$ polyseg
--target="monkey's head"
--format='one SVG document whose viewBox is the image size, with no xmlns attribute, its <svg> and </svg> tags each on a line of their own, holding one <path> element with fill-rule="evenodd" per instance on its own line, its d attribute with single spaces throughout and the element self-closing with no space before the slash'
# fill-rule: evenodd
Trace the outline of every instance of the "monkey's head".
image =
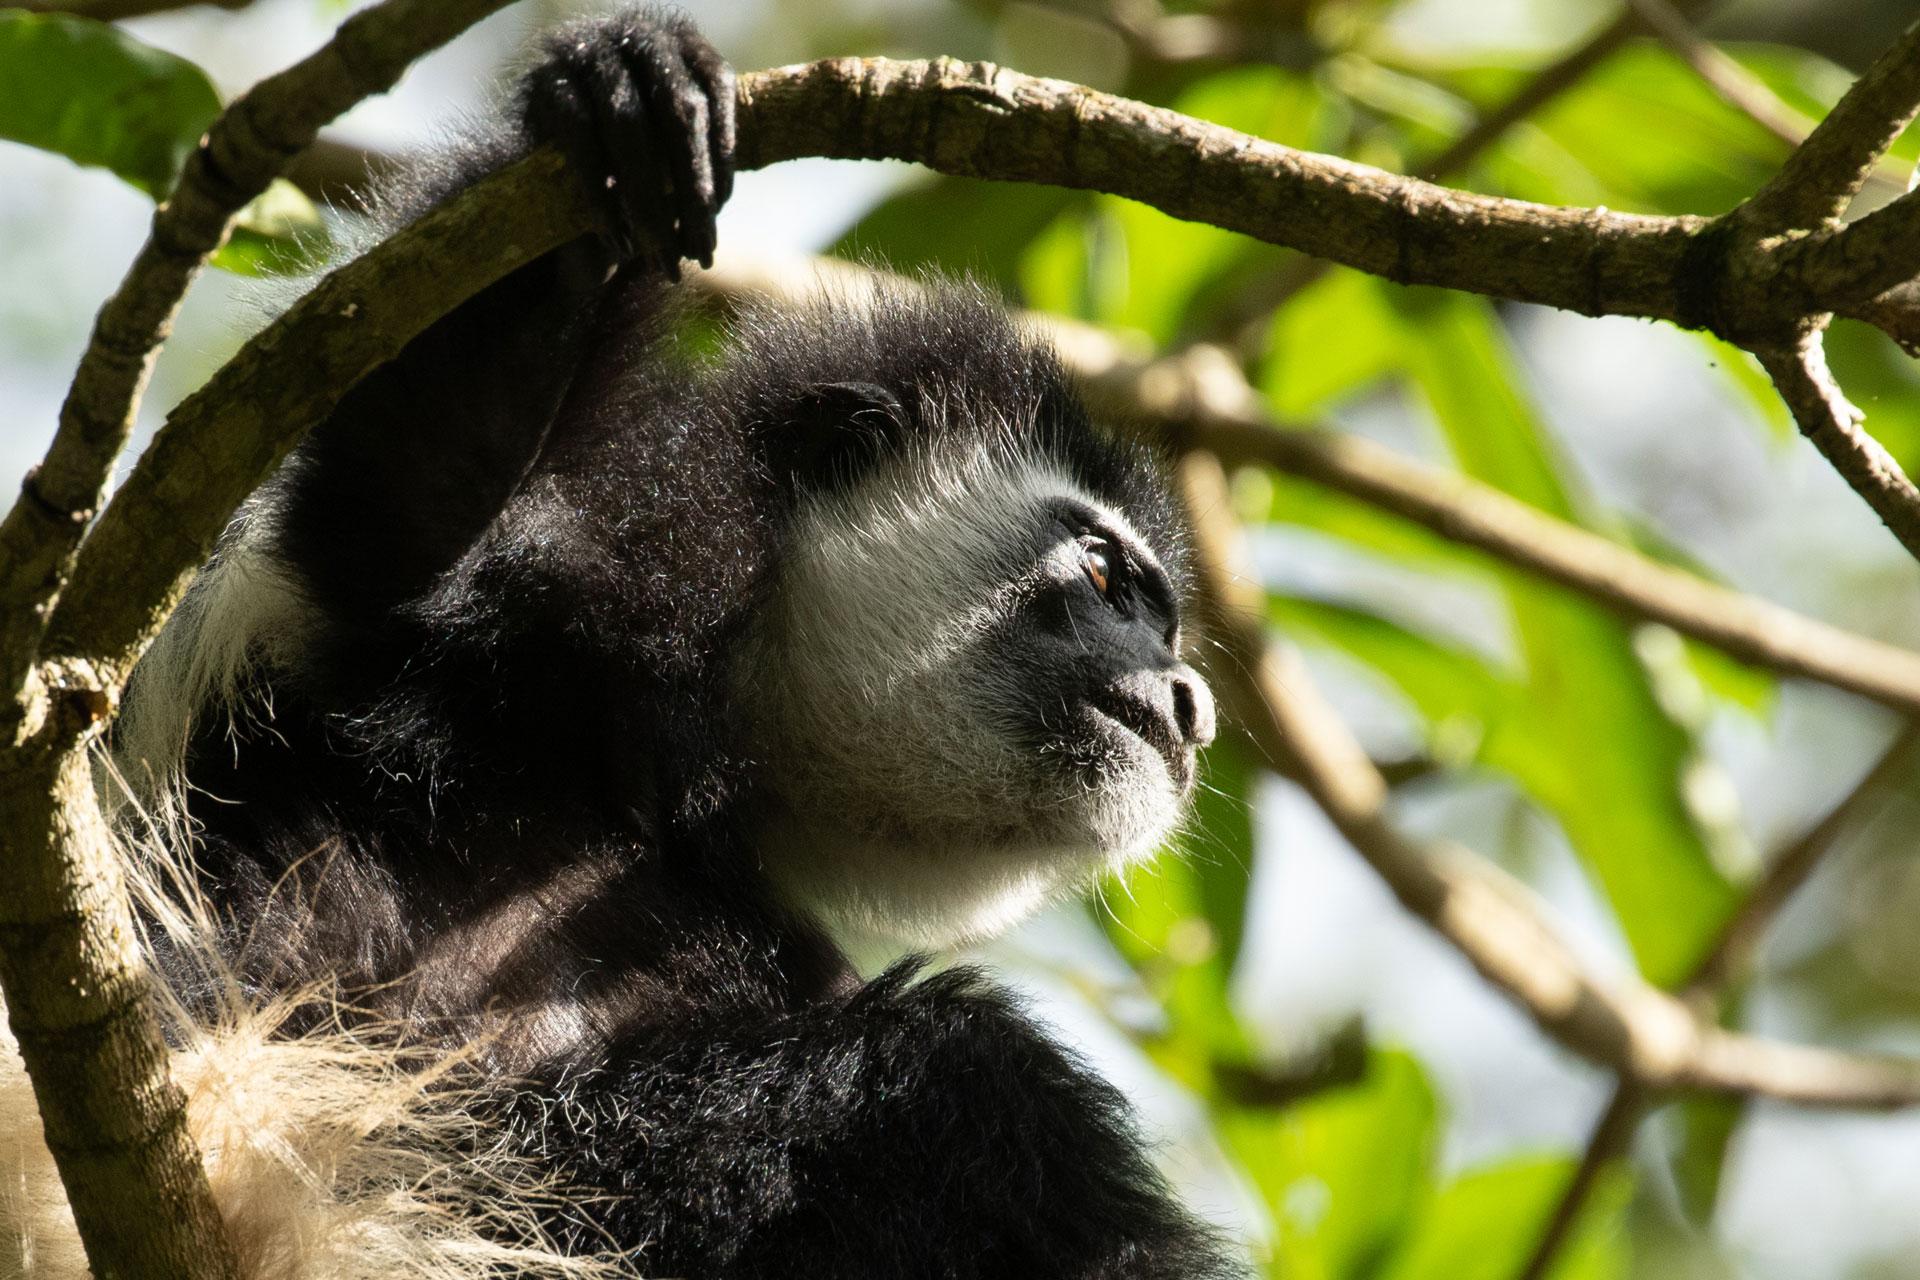
<svg viewBox="0 0 1920 1280">
<path fill-rule="evenodd" d="M 1183 658 L 1186 556 L 1177 507 L 1152 457 L 1095 429 L 1049 353 L 1018 336 L 998 308 L 971 291 L 944 287 L 929 298 L 885 296 L 866 307 L 769 320 L 747 347 L 778 348 L 783 324 L 835 328 L 827 364 L 759 382 L 761 400 L 746 407 L 764 421 L 768 465 L 792 498 L 782 552 L 766 604 L 757 611 L 737 677 L 771 796 L 760 851 L 769 874 L 790 898 L 844 932 L 915 945 L 940 945 L 997 932 L 1062 891 L 1153 851 L 1177 824 L 1195 782 L 1195 752 L 1214 736 L 1214 705 L 1205 684 Z"/>
</svg>

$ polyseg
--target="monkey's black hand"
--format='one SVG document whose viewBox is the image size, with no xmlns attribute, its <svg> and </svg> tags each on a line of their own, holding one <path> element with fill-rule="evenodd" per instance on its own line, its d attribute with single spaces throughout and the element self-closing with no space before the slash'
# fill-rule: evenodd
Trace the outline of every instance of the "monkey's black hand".
<svg viewBox="0 0 1920 1280">
<path fill-rule="evenodd" d="M 676 280 L 681 257 L 709 265 L 716 241 L 715 216 L 732 190 L 734 137 L 734 74 L 689 20 L 676 14 L 648 9 L 573 25 L 548 39 L 545 60 L 523 81 L 521 115 L 531 141 L 558 145 L 590 184 L 607 220 L 610 246 L 621 262 L 647 258 Z"/>
</svg>

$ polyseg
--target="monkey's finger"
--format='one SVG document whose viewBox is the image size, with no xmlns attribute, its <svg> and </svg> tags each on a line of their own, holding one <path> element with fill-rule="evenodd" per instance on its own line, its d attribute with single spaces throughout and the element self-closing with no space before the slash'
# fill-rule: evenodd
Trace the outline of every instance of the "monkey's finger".
<svg viewBox="0 0 1920 1280">
<path fill-rule="evenodd" d="M 637 45 L 644 55 L 652 41 L 625 36 L 610 47 L 596 49 L 591 72 L 595 82 L 587 96 L 593 107 L 595 131 L 613 190 L 613 206 L 621 222 L 624 239 L 623 258 L 657 253 L 669 277 L 678 279 L 677 247 L 672 209 L 667 197 L 662 158 L 671 152 L 671 138 L 661 138 L 656 112 L 652 110 L 644 62 L 637 78 L 630 61 Z"/>
<path fill-rule="evenodd" d="M 707 142 L 709 131 L 709 108 L 703 91 L 689 81 L 687 92 L 676 100 L 681 110 L 680 120 L 687 129 L 684 171 L 676 169 L 676 186 L 679 197 L 679 216 L 682 253 L 705 267 L 710 267 L 717 236 L 716 217 L 718 207 L 714 200 L 714 179 Z"/>
<path fill-rule="evenodd" d="M 710 258 L 713 235 L 711 199 L 712 173 L 706 162 L 706 100 L 681 61 L 678 48 L 651 46 L 622 50 L 633 85 L 644 94 L 653 163 L 671 183 L 671 200 L 661 202 L 678 220 L 678 235 L 669 245 L 683 257 L 698 259 Z"/>
<path fill-rule="evenodd" d="M 622 259 L 631 256 L 633 233 L 618 205 L 609 208 L 605 190 L 609 163 L 595 118 L 596 80 L 581 48 L 555 44 L 552 58 L 533 72 L 527 82 L 522 114 L 531 136 L 558 144 L 576 178 L 592 187 L 593 204 L 607 219 L 607 236 Z"/>
<path fill-rule="evenodd" d="M 728 200 L 733 190 L 736 138 L 736 78 L 732 67 L 704 42 L 688 49 L 688 65 L 691 73 L 705 93 L 709 108 L 708 161 L 714 178 L 712 202 L 716 210 Z"/>
</svg>

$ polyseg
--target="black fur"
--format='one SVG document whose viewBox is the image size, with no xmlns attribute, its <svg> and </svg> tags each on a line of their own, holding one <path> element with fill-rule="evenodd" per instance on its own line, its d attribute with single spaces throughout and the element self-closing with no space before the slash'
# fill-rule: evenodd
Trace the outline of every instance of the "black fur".
<svg viewBox="0 0 1920 1280">
<path fill-rule="evenodd" d="M 502 1124 L 580 1192 L 555 1226 L 582 1249 L 626 1249 L 647 1274 L 701 1277 L 1209 1277 L 1239 1273 L 1157 1179 L 1118 1095 L 1033 1026 L 1011 999 L 968 969 L 917 979 L 910 964 L 862 986 L 829 940 L 775 901 L 757 873 L 748 832 L 758 786 L 728 691 L 727 662 L 777 567 L 797 494 L 846 483 L 907 439 L 980 432 L 1054 461 L 1140 527 L 1180 581 L 1178 519 L 1152 464 L 1095 431 L 1053 359 L 1017 336 L 995 304 L 962 285 L 740 320 L 717 355 L 694 358 L 663 339 L 672 306 L 661 257 L 705 257 L 730 178 L 731 79 L 685 21 L 645 14 L 563 34 L 528 83 L 518 134 L 473 148 L 396 209 L 417 208 L 535 138 L 553 137 L 614 182 L 607 235 L 566 247 L 485 291 L 356 388 L 299 451 L 259 505 L 256 528 L 320 619 L 295 670 L 260 672 L 237 717 L 203 716 L 189 747 L 190 808 L 208 886 L 233 919 L 242 973 L 265 987 L 329 975 L 421 1034 L 466 1035 L 489 1012 L 523 1015 L 496 1048 Z"/>
</svg>

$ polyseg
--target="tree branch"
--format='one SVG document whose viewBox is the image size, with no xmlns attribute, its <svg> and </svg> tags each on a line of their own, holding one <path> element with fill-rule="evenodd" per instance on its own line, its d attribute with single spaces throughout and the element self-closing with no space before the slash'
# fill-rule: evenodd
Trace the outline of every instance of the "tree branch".
<svg viewBox="0 0 1920 1280">
<path fill-rule="evenodd" d="M 798 156 L 911 160 L 946 173 L 1098 190 L 1142 201 L 1177 217 L 1204 222 L 1403 282 L 1433 284 L 1582 312 L 1679 319 L 1687 309 L 1676 280 L 1692 236 L 1707 220 L 1566 209 L 1451 190 L 1331 156 L 1309 153 L 1071 84 L 1019 75 L 991 64 L 840 59 L 749 76 L 742 81 L 741 163 L 748 168 Z"/>
<path fill-rule="evenodd" d="M 1258 583 L 1246 572 L 1246 558 L 1228 511 L 1224 474 L 1217 459 L 1197 451 L 1182 458 L 1181 472 L 1209 592 L 1223 604 L 1219 635 L 1232 660 L 1216 669 L 1236 717 L 1279 772 L 1297 782 L 1406 907 L 1464 955 L 1485 978 L 1513 1000 L 1548 1036 L 1578 1055 L 1658 1092 L 1697 1091 L 1766 1097 L 1817 1106 L 1896 1107 L 1920 1103 L 1920 1064 L 1760 1040 L 1705 1023 L 1680 1001 L 1631 977 L 1609 982 L 1591 975 L 1552 929 L 1532 894 L 1483 859 L 1451 844 L 1422 845 L 1400 834 L 1385 814 L 1387 787 L 1355 739 L 1318 695 L 1297 655 L 1268 646 Z"/>
<path fill-rule="evenodd" d="M 567 180 L 559 153 L 544 150 L 493 175 L 330 275 L 173 411 L 83 543 L 70 586 L 49 627 L 52 652 L 86 659 L 97 673 L 117 685 L 161 625 L 239 503 L 259 485 L 309 427 L 323 418 L 355 382 L 394 356 L 416 335 L 478 290 L 591 227 L 593 214 L 578 183 Z"/>
<path fill-rule="evenodd" d="M 1871 317 L 1870 302 L 1920 276 L 1920 193 L 1909 193 L 1858 220 L 1831 237 L 1811 239 L 1788 250 L 1789 260 L 1797 259 L 1796 272 L 1823 280 L 1822 299 L 1834 309 L 1861 318 Z"/>
<path fill-rule="evenodd" d="M 1874 764 L 1845 795 L 1798 838 L 1772 856 L 1683 988 L 1683 995 L 1694 1003 L 1714 998 L 1750 973 L 1760 944 L 1775 918 L 1840 841 L 1841 836 L 1858 824 L 1864 812 L 1883 797 L 1894 782 L 1910 770 L 1920 752 L 1920 723 L 1909 719 Z"/>
<path fill-rule="evenodd" d="M 1645 26 L 1722 101 L 1747 116 L 1790 147 L 1802 144 L 1813 129 L 1814 122 L 1787 105 L 1764 83 L 1696 31 L 1687 18 L 1668 0 L 1628 0 L 1628 4 Z"/>
<path fill-rule="evenodd" d="M 1226 462 L 1262 464 L 1333 488 L 1581 594 L 1631 619 L 1658 622 L 1762 668 L 1816 680 L 1910 712 L 1920 712 L 1920 655 L 1847 631 L 1668 566 L 1550 515 L 1460 474 L 1415 462 L 1365 440 L 1330 430 L 1288 429 L 1274 422 L 1258 408 L 1258 396 L 1229 363 L 1202 350 L 1137 370 L 1088 370 L 1093 395 L 1112 394 L 1115 404 L 1134 404 L 1165 424 L 1175 439 L 1216 454 Z"/>
<path fill-rule="evenodd" d="M 1910 554 L 1920 558 L 1920 492 L 1889 452 L 1861 426 L 1863 414 L 1849 402 L 1828 369 L 1820 336 L 1816 331 L 1790 347 L 1759 347 L 1754 350 L 1804 434 L 1848 483 L 1863 498 Z"/>
<path fill-rule="evenodd" d="M 1860 288 L 1862 273 L 1834 257 L 1836 243 L 1873 222 L 1840 231 L 1818 227 L 1795 236 L 1761 235 L 1745 208 L 1726 218 L 1649 217 L 1547 206 L 1457 192 L 1334 157 L 1311 154 L 1061 82 L 1029 78 L 987 64 L 901 63 L 872 59 L 822 62 L 749 76 L 742 83 L 741 161 L 749 167 L 801 155 L 912 160 L 946 173 L 1102 190 L 1404 283 L 1425 283 L 1592 314 L 1625 314 L 1707 328 L 1749 349 L 1788 344 L 1817 329 L 1842 301 L 1831 294 Z M 1884 325 L 1906 328 L 1891 312 L 1901 301 L 1878 289 L 1851 310 Z M 1903 200 L 1873 216 L 1883 218 L 1908 205 Z M 1806 146 L 1828 151 L 1817 130 Z"/>
<path fill-rule="evenodd" d="M 1877 162 L 1920 110 L 1920 24 L 1914 25 L 1862 75 L 1770 181 L 1743 208 L 1744 215 L 1758 225 L 1779 230 L 1817 228 L 1842 216 L 1872 172 Z M 1876 293 L 1899 281 L 1890 280 L 1870 292 Z"/>
</svg>

